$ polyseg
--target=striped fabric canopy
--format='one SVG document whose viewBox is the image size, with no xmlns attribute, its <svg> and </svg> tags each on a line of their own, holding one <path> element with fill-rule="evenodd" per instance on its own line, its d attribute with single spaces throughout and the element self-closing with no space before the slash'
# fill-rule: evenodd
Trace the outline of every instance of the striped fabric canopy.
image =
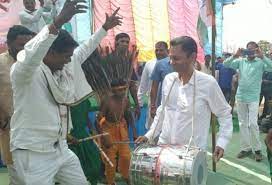
<svg viewBox="0 0 272 185">
<path fill-rule="evenodd" d="M 199 41 L 196 28 L 199 11 L 197 0 L 93 0 L 93 22 L 94 30 L 100 29 L 105 19 L 105 12 L 109 12 L 112 13 L 117 7 L 121 7 L 119 13 L 123 18 L 123 25 L 109 31 L 107 37 L 103 40 L 102 45 L 114 45 L 114 36 L 121 32 L 125 32 L 130 35 L 132 43 L 137 45 L 140 50 L 139 59 L 141 61 L 147 61 L 154 58 L 154 46 L 157 41 L 165 41 L 169 43 L 170 39 L 183 35 L 192 36 L 199 44 Z M 198 44 L 198 59 L 203 61 L 203 50 Z"/>
<path fill-rule="evenodd" d="M 173 38 L 185 35 L 193 37 L 198 42 L 198 60 L 203 62 L 203 54 L 211 54 L 211 42 L 205 44 L 203 50 L 199 44 L 199 40 L 197 32 L 197 22 L 199 13 L 198 0 L 88 0 L 89 10 L 87 13 L 77 15 L 72 21 L 72 28 L 73 36 L 80 42 L 88 38 L 92 30 L 94 31 L 100 28 L 105 20 L 105 12 L 112 13 L 117 7 L 121 7 L 119 13 L 123 18 L 123 25 L 110 30 L 106 38 L 102 42 L 102 46 L 109 45 L 114 46 L 114 36 L 121 32 L 125 32 L 130 35 L 132 44 L 136 44 L 140 51 L 139 61 L 147 61 L 154 58 L 154 46 L 157 41 L 164 41 L 169 42 Z M 23 10 L 22 0 L 13 0 L 6 6 L 10 9 L 8 13 L 0 11 L 0 48 L 4 47 L 4 43 L 6 38 L 6 34 L 9 28 L 14 24 L 19 24 L 18 17 L 19 11 Z M 236 0 L 216 0 L 216 18 L 217 30 L 216 51 L 216 55 L 219 56 L 222 54 L 222 22 L 223 18 L 222 13 L 222 6 L 230 3 Z M 211 33 L 211 29 L 207 31 Z M 63 2 L 64 0 L 57 0 Z"/>
</svg>

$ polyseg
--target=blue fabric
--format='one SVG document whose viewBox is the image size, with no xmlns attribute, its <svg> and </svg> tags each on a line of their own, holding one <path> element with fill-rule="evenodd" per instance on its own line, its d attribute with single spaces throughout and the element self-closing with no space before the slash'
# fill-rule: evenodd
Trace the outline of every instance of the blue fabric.
<svg viewBox="0 0 272 185">
<path fill-rule="evenodd" d="M 226 5 L 236 3 L 237 0 L 223 0 L 224 5 Z"/>
<path fill-rule="evenodd" d="M 231 89 L 232 85 L 232 79 L 233 75 L 237 72 L 233 69 L 224 67 L 224 64 L 222 63 L 217 63 L 216 66 L 216 70 L 219 70 L 219 78 L 218 83 L 221 89 Z"/>
<path fill-rule="evenodd" d="M 215 48 L 215 52 L 216 56 L 222 56 L 222 45 L 223 27 L 223 4 L 222 0 L 216 0 L 216 6 L 215 10 L 216 14 L 216 35 Z M 204 51 L 205 55 L 208 54 L 212 55 L 212 28 L 211 25 L 208 29 L 209 42 L 204 44 Z"/>
<path fill-rule="evenodd" d="M 162 83 L 166 75 L 174 71 L 172 65 L 170 63 L 170 58 L 168 57 L 165 58 L 157 61 L 157 62 L 155 66 L 151 76 L 151 80 L 156 81 L 160 83 L 158 93 L 156 103 L 158 107 L 161 103 L 162 84 Z"/>
<path fill-rule="evenodd" d="M 83 5 L 88 6 L 87 10 L 86 8 L 86 13 L 77 14 L 75 17 L 76 23 L 77 36 L 77 40 L 80 44 L 81 43 L 86 40 L 91 36 L 92 26 L 91 28 L 92 22 L 92 12 L 91 14 L 92 6 L 91 1 L 86 1 L 88 2 Z"/>
<path fill-rule="evenodd" d="M 97 128 L 95 127 L 96 117 L 96 112 L 94 111 L 95 112 L 90 112 L 88 113 L 88 117 L 90 121 L 92 128 Z M 88 129 L 90 128 L 85 128 Z"/>
<path fill-rule="evenodd" d="M 137 120 L 135 120 L 135 124 L 137 136 L 141 136 L 146 135 L 144 134 L 148 131 L 147 130 L 145 127 L 146 115 L 147 111 L 147 107 L 143 107 L 142 109 L 141 107 L 141 114 L 139 119 Z M 133 141 L 133 131 L 131 126 L 129 124 L 129 138 L 132 143 Z M 131 149 L 132 148 L 137 147 L 133 144 L 130 144 Z"/>
<path fill-rule="evenodd" d="M 215 52 L 216 56 L 222 56 L 222 46 L 223 28 L 223 6 L 226 5 L 228 5 L 237 2 L 237 0 L 216 0 L 216 6 L 215 10 L 216 14 L 216 35 L 215 48 Z M 208 27 L 209 42 L 204 44 L 204 53 L 207 54 L 212 54 L 212 27 Z"/>
</svg>

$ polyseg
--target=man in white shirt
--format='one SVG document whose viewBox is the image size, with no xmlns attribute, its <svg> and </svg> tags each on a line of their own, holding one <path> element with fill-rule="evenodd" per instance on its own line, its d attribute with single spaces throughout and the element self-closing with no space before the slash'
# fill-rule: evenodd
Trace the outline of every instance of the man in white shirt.
<svg viewBox="0 0 272 185">
<path fill-rule="evenodd" d="M 204 64 L 201 64 L 201 72 L 205 73 L 206 74 L 212 75 L 211 62 L 211 55 L 207 54 L 206 56 L 205 54 L 204 62 L 205 60 Z"/>
<path fill-rule="evenodd" d="M 142 73 L 140 84 L 138 88 L 138 90 L 137 95 L 140 106 L 142 107 L 144 102 L 143 101 L 144 95 L 146 95 L 150 98 L 151 87 L 152 83 L 151 76 L 154 68 L 158 60 L 159 61 L 167 57 L 168 55 L 168 48 L 167 43 L 163 41 L 160 41 L 155 44 L 155 51 L 156 59 L 151 60 L 146 63 L 144 69 Z M 149 98 L 148 104 L 148 109 L 146 121 L 145 125 L 146 129 L 149 129 L 150 126 L 153 121 L 153 119 L 150 115 L 150 99 Z"/>
<path fill-rule="evenodd" d="M 62 133 L 67 132 L 68 129 L 64 130 L 61 124 L 60 109 L 60 104 L 69 106 L 79 100 L 89 96 L 92 90 L 85 78 L 81 65 L 95 49 L 106 34 L 107 30 L 121 24 L 121 18 L 116 15 L 119 8 L 110 16 L 106 15 L 106 20 L 101 29 L 86 41 L 79 46 L 67 31 L 59 29 L 76 14 L 85 12 L 86 6 L 78 3 L 83 3 L 86 1 L 80 0 L 66 1 L 62 10 L 53 23 L 45 27 L 31 40 L 25 45 L 24 50 L 20 51 L 17 56 L 17 62 L 11 67 L 11 79 L 14 101 L 14 113 L 11 118 L 10 145 L 15 169 L 18 174 L 19 180 L 17 184 L 22 185 L 53 185 L 55 178 L 60 184 L 71 185 L 87 185 L 88 183 L 80 165 L 80 162 L 74 153 L 68 149 L 67 142 L 62 137 Z"/>
<path fill-rule="evenodd" d="M 183 145 L 188 144 L 192 134 L 194 137 L 195 144 L 202 149 L 206 150 L 210 124 L 211 112 L 212 112 L 217 116 L 220 126 L 217 143 L 214 153 L 214 158 L 216 162 L 223 156 L 226 146 L 232 135 L 232 122 L 231 109 L 224 97 L 215 79 L 211 76 L 195 70 L 193 65 L 197 55 L 197 44 L 191 37 L 183 36 L 170 41 L 170 57 L 173 67 L 176 72 L 167 75 L 163 81 L 162 94 L 162 101 L 161 105 L 158 109 L 150 130 L 145 135 L 138 138 L 135 142 L 143 142 L 148 140 L 152 140 L 159 135 L 159 139 L 158 144 Z M 194 117 L 193 132 L 192 129 L 192 121 Z"/>
<path fill-rule="evenodd" d="M 35 10 L 36 4 L 35 0 L 23 0 L 23 5 L 24 3 L 25 10 L 21 11 L 19 14 L 20 21 L 22 25 L 26 27 L 30 30 L 36 33 L 38 33 L 46 24 L 45 19 L 51 19 L 53 20 L 57 13 L 55 4 L 56 0 L 52 0 L 52 3 L 51 12 L 45 12 L 44 9 L 44 0 L 39 0 L 40 2 L 40 6 L 37 10 L 36 8 Z"/>
<path fill-rule="evenodd" d="M 24 46 L 35 34 L 26 28 L 20 25 L 13 25 L 9 30 L 7 34 L 7 39 L 8 51 L 0 54 L 0 113 L 0 146 L 1 158 L 6 165 L 8 170 L 8 172 L 10 179 L 10 184 L 13 185 L 15 181 L 16 177 L 16 171 L 13 166 L 12 155 L 10 151 L 10 119 L 13 113 L 13 101 L 12 103 L 13 96 L 10 78 L 10 69 L 16 60 L 16 56 L 18 52 L 24 48 Z"/>
</svg>

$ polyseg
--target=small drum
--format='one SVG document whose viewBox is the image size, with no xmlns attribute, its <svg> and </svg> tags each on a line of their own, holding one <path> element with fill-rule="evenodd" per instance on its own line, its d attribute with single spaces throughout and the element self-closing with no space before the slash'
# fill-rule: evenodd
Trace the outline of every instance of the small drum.
<svg viewBox="0 0 272 185">
<path fill-rule="evenodd" d="M 208 171 L 207 168 L 206 153 L 198 148 L 192 147 L 188 148 L 187 146 L 175 146 L 163 145 L 155 146 L 145 145 L 141 145 L 135 149 L 132 155 L 129 171 L 130 175 L 130 181 L 132 185 L 198 185 L 206 185 Z"/>
</svg>

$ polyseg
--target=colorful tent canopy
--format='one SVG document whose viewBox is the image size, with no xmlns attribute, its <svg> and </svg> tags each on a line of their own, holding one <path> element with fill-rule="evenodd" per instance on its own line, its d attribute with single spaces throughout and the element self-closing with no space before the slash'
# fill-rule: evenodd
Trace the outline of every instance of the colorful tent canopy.
<svg viewBox="0 0 272 185">
<path fill-rule="evenodd" d="M 123 25 L 109 32 L 108 36 L 103 40 L 102 45 L 114 45 L 114 35 L 121 32 L 125 32 L 129 34 L 133 43 L 135 43 L 140 50 L 139 61 L 148 61 L 154 57 L 154 46 L 157 41 L 165 41 L 169 43 L 170 39 L 174 38 L 178 36 L 187 35 L 193 37 L 198 43 L 198 37 L 196 29 L 198 14 L 198 4 L 197 0 L 184 0 L 180 1 L 176 0 L 103 0 L 94 0 L 93 3 L 94 8 L 93 11 L 94 30 L 96 30 L 103 24 L 105 17 L 104 12 L 113 12 L 117 6 L 121 8 L 119 13 L 123 18 Z M 198 59 L 203 60 L 203 49 L 198 45 Z"/>
<path fill-rule="evenodd" d="M 105 12 L 112 13 L 117 7 L 121 7 L 119 13 L 123 18 L 123 25 L 109 31 L 108 35 L 102 42 L 102 46 L 109 45 L 114 46 L 114 37 L 117 33 L 124 32 L 128 33 L 131 38 L 131 43 L 136 44 L 140 50 L 139 61 L 148 61 L 154 57 L 154 46 L 157 41 L 165 41 L 169 43 L 170 39 L 174 38 L 178 36 L 187 35 L 193 37 L 199 44 L 199 39 L 197 33 L 197 22 L 199 11 L 198 0 L 116 0 L 88 0 L 90 11 L 85 14 L 77 15 L 72 24 L 74 33 L 74 35 L 79 42 L 85 40 L 90 34 L 92 29 L 94 31 L 101 27 L 105 19 Z M 7 5 L 10 11 L 7 13 L 0 10 L 0 48 L 4 41 L 8 28 L 15 24 L 19 24 L 18 13 L 23 9 L 22 0 L 13 0 Z M 216 22 L 217 24 L 217 31 L 216 52 L 217 56 L 220 56 L 222 52 L 222 6 L 233 2 L 236 0 L 217 0 L 216 10 L 217 16 Z M 203 55 L 211 53 L 211 42 L 204 44 L 204 50 L 198 44 L 198 60 L 203 61 Z"/>
</svg>

